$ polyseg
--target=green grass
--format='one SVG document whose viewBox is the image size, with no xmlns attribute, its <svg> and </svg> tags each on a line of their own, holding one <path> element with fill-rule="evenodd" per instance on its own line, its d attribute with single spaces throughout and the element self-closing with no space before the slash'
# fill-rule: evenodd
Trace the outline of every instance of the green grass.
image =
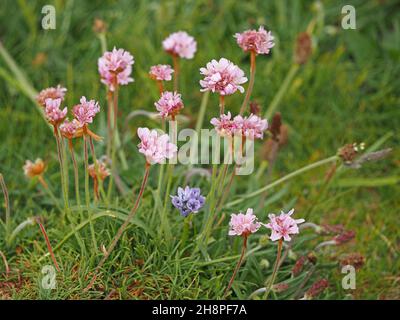
<svg viewBox="0 0 400 320">
<path fill-rule="evenodd" d="M 398 283 L 400 236 L 398 220 L 400 186 L 399 138 L 400 96 L 400 13 L 396 8 L 396 1 L 321 1 L 322 11 L 317 15 L 313 1 L 213 1 L 209 0 L 187 1 L 53 1 L 57 11 L 57 29 L 45 31 L 41 29 L 41 7 L 50 1 L 16 1 L 6 0 L 0 12 L 0 40 L 37 90 L 60 83 L 68 88 L 66 103 L 70 108 L 84 95 L 97 99 L 106 110 L 105 89 L 98 77 L 97 60 L 101 53 L 101 44 L 92 30 L 94 18 L 102 18 L 108 25 L 107 40 L 109 49 L 115 45 L 131 52 L 135 58 L 133 76 L 136 82 L 120 89 L 121 124 L 129 113 L 137 109 L 154 110 L 153 104 L 158 95 L 157 88 L 147 75 L 150 65 L 173 62 L 162 50 L 161 41 L 170 33 L 182 29 L 193 35 L 199 44 L 195 59 L 182 62 L 181 90 L 185 105 L 184 113 L 194 126 L 201 100 L 199 68 L 213 58 L 227 57 L 249 73 L 249 59 L 236 44 L 232 34 L 262 24 L 275 33 L 276 45 L 270 56 L 257 58 L 256 80 L 252 98 L 260 104 L 264 113 L 292 65 L 293 47 L 297 34 L 305 30 L 313 17 L 318 16 L 313 38 L 314 50 L 311 59 L 300 69 L 277 107 L 289 129 L 289 142 L 280 152 L 271 179 L 275 180 L 310 163 L 331 156 L 346 143 L 365 142 L 367 148 L 383 137 L 388 137 L 378 148 L 391 147 L 395 149 L 389 158 L 365 165 L 357 170 L 344 168 L 325 189 L 321 189 L 328 166 L 319 167 L 269 191 L 265 202 L 259 206 L 260 197 L 249 198 L 233 208 L 225 208 L 221 214 L 222 223 L 213 231 L 213 242 L 208 246 L 209 261 L 196 251 L 195 236 L 202 226 L 204 211 L 196 215 L 189 239 L 182 247 L 179 242 L 184 220 L 176 210 L 167 210 L 173 237 L 169 242 L 159 233 L 160 213 L 154 210 L 154 193 L 157 186 L 158 168 L 152 168 L 149 184 L 136 217 L 138 224 L 131 224 L 103 269 L 103 276 L 93 292 L 81 292 L 88 282 L 87 277 L 101 258 L 101 253 L 93 251 L 88 227 L 81 228 L 78 237 L 70 236 L 55 253 L 63 271 L 57 275 L 57 290 L 41 290 L 42 267 L 52 261 L 45 256 L 47 250 L 38 226 L 31 226 L 20 232 L 10 246 L 6 246 L 3 228 L 0 234 L 0 249 L 6 256 L 13 273 L 6 278 L 4 266 L 0 261 L 0 298 L 29 299 L 78 299 L 106 297 L 128 299 L 204 299 L 221 298 L 240 253 L 240 240 L 227 237 L 229 214 L 252 206 L 261 220 L 266 221 L 268 213 L 295 207 L 298 216 L 316 223 L 342 224 L 357 233 L 355 240 L 343 246 L 319 253 L 316 271 L 306 285 L 303 291 L 319 278 L 327 278 L 331 285 L 319 298 L 342 299 L 350 294 L 358 299 L 400 298 Z M 73 226 L 62 219 L 50 199 L 36 183 L 27 181 L 21 169 L 26 159 L 44 158 L 48 164 L 46 178 L 55 194 L 61 198 L 60 177 L 54 138 L 32 102 L 20 89 L 7 65 L 0 58 L 0 168 L 9 189 L 13 228 L 31 216 L 43 216 L 53 247 L 68 235 Z M 265 231 L 250 237 L 249 253 L 235 281 L 231 298 L 246 299 L 251 292 L 263 286 L 272 269 L 277 247 L 264 239 Z M 159 127 L 159 122 L 136 116 L 122 133 L 129 169 L 119 172 L 126 185 L 137 193 L 142 177 L 144 160 L 137 151 L 136 129 L 140 126 Z M 342 275 L 336 261 L 340 255 L 359 251 L 366 259 L 366 263 L 357 273 L 357 290 L 344 291 L 341 287 Z M 296 256 L 307 254 L 322 238 L 305 231 L 294 243 L 293 252 L 284 262 L 277 281 L 288 281 Z M 228 203 L 267 184 L 265 174 L 258 178 L 254 174 L 236 179 Z M 118 218 L 102 217 L 94 221 L 98 244 L 108 246 L 120 223 Z M 344 4 L 353 4 L 357 11 L 357 30 L 344 30 L 340 28 L 341 9 Z M 113 199 L 112 208 L 119 208 L 122 219 L 133 205 L 132 193 Z M 218 112 L 218 97 L 211 94 L 205 117 L 205 126 Z M 304 277 L 305 273 L 292 280 L 290 290 L 270 297 L 282 299 L 291 297 Z M 176 166 L 172 190 L 183 183 L 187 167 Z M 227 109 L 237 114 L 243 97 L 236 94 L 227 100 Z M 95 120 L 96 133 L 106 135 L 105 113 Z M 195 177 L 190 184 L 200 186 L 205 193 L 209 190 L 209 181 Z M 97 156 L 105 153 L 105 144 L 96 144 Z M 70 196 L 73 192 L 71 170 L 70 179 Z M 17 278 L 17 269 L 23 277 L 20 283 Z M 256 170 L 262 160 L 257 157 Z M 12 282 L 11 286 L 3 285 L 5 281 Z M 78 161 L 83 161 L 79 150 Z"/>
</svg>

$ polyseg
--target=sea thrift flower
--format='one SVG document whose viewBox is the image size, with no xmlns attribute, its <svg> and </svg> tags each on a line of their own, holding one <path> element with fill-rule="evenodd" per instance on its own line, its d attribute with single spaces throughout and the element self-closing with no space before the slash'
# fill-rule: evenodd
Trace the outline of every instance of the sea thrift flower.
<svg viewBox="0 0 400 320">
<path fill-rule="evenodd" d="M 248 81 L 243 71 L 237 66 L 230 61 L 222 57 L 219 61 L 213 59 L 211 62 L 207 63 L 206 68 L 200 68 L 200 73 L 206 77 L 202 80 L 200 80 L 200 84 L 203 88 L 202 87 L 201 92 L 208 91 L 216 92 L 223 96 L 233 94 L 238 90 L 242 93 L 244 92 L 244 88 L 240 85 Z"/>
<path fill-rule="evenodd" d="M 286 242 L 291 240 L 290 235 L 293 234 L 298 234 L 299 230 L 297 225 L 304 222 L 304 219 L 294 219 L 290 216 L 294 213 L 294 208 L 287 213 L 281 212 L 280 216 L 275 216 L 275 214 L 269 214 L 270 223 L 263 225 L 273 231 L 270 237 L 271 241 L 275 241 L 283 238 Z"/>
<path fill-rule="evenodd" d="M 181 31 L 170 34 L 162 43 L 164 50 L 172 55 L 178 56 L 182 58 L 191 59 L 193 58 L 195 53 L 197 49 L 197 44 L 194 38 L 185 32 L 184 31 Z"/>
<path fill-rule="evenodd" d="M 159 135 L 156 130 L 150 130 L 147 128 L 138 128 L 137 132 L 139 137 L 141 141 L 138 146 L 139 152 L 145 155 L 146 159 L 149 164 L 162 163 L 165 159 L 169 159 L 173 157 L 177 151 L 177 146 L 174 144 L 169 142 L 169 136 L 166 134 Z"/>
<path fill-rule="evenodd" d="M 170 65 L 163 65 L 159 64 L 151 67 L 150 70 L 149 74 L 152 79 L 160 81 L 170 81 L 172 78 L 172 74 L 174 71 L 171 67 Z"/>
<path fill-rule="evenodd" d="M 60 126 L 60 131 L 63 137 L 64 137 L 67 139 L 71 139 L 77 137 L 80 133 L 81 130 L 79 129 L 83 126 L 75 119 L 74 119 L 71 121 L 68 120 L 70 119 L 66 119 Z"/>
<path fill-rule="evenodd" d="M 159 114 L 163 117 L 167 117 L 168 116 L 175 117 L 184 106 L 181 98 L 181 94 L 179 94 L 176 92 L 171 92 L 167 91 L 162 93 L 161 98 L 155 103 L 156 109 L 161 113 Z"/>
<path fill-rule="evenodd" d="M 53 99 L 49 98 L 44 102 L 46 103 L 45 110 L 45 114 L 46 118 L 53 126 L 57 126 L 63 121 L 67 114 L 67 107 L 66 107 L 62 110 L 61 111 L 60 106 L 62 101 L 61 98 Z"/>
<path fill-rule="evenodd" d="M 24 167 L 23 165 L 24 175 L 27 177 L 32 178 L 36 176 L 41 176 L 43 173 L 45 169 L 45 164 L 42 159 L 38 158 L 37 158 L 34 163 L 32 161 L 28 160 L 26 160 Z"/>
<path fill-rule="evenodd" d="M 184 189 L 180 187 L 178 189 L 177 196 L 171 196 L 172 200 L 171 201 L 175 208 L 179 210 L 182 216 L 186 217 L 191 213 L 197 213 L 203 206 L 205 202 L 205 198 L 199 193 L 201 192 L 199 188 L 191 188 L 187 185 Z"/>
<path fill-rule="evenodd" d="M 262 139 L 263 137 L 263 133 L 268 127 L 268 123 L 266 119 L 262 119 L 259 117 L 255 115 L 252 114 L 248 117 L 243 117 L 239 115 L 234 118 L 234 121 L 239 130 L 241 131 L 242 135 L 250 139 Z"/>
<path fill-rule="evenodd" d="M 36 99 L 39 104 L 43 107 L 47 106 L 46 105 L 46 99 L 61 99 L 63 102 L 67 89 L 58 85 L 56 88 L 52 87 L 47 88 L 42 90 L 38 95 Z"/>
<path fill-rule="evenodd" d="M 229 225 L 230 229 L 228 234 L 232 236 L 234 235 L 247 237 L 249 234 L 254 233 L 260 228 L 261 224 L 257 221 L 257 217 L 253 213 L 253 208 L 248 208 L 245 214 L 241 213 L 231 215 L 231 219 Z"/>
<path fill-rule="evenodd" d="M 134 59 L 132 55 L 128 52 L 123 49 L 117 49 L 114 47 L 112 51 L 108 51 L 103 54 L 103 56 L 98 59 L 98 70 L 100 74 L 101 78 L 101 82 L 107 85 L 110 91 L 114 91 L 117 85 L 126 85 L 129 83 L 135 81 L 130 77 L 132 70 L 132 66 L 134 63 Z"/>
<path fill-rule="evenodd" d="M 101 180 L 103 180 L 111 174 L 109 169 L 107 168 L 105 163 L 101 161 L 98 160 L 96 161 L 97 165 L 97 172 L 96 169 L 96 164 L 90 164 L 88 168 L 89 174 L 93 179 L 97 179 L 98 178 Z"/>
<path fill-rule="evenodd" d="M 94 100 L 87 100 L 86 97 L 82 96 L 80 100 L 80 104 L 77 105 L 73 107 L 73 111 L 72 111 L 75 118 L 79 123 L 81 127 L 89 124 L 93 122 L 93 119 L 95 115 L 99 112 L 100 112 L 100 107 L 98 103 Z"/>
<path fill-rule="evenodd" d="M 215 129 L 220 136 L 231 136 L 237 132 L 238 128 L 239 128 L 237 123 L 231 118 L 231 113 L 229 112 L 225 115 L 226 114 L 221 114 L 219 118 L 212 118 L 210 122 L 215 128 Z"/>
<path fill-rule="evenodd" d="M 269 54 L 270 50 L 274 45 L 274 37 L 272 36 L 270 30 L 268 33 L 263 26 L 260 26 L 258 31 L 254 30 L 248 30 L 241 33 L 236 33 L 234 37 L 236 38 L 239 46 L 246 52 L 251 51 L 255 52 L 257 54 Z"/>
</svg>

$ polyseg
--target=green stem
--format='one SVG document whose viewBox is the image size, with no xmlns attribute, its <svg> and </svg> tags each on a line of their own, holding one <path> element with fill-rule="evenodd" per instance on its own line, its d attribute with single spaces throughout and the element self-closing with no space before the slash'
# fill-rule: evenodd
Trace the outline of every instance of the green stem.
<svg viewBox="0 0 400 320">
<path fill-rule="evenodd" d="M 63 217 L 67 214 L 69 213 L 69 208 L 67 190 L 66 191 L 67 187 L 65 180 L 65 173 L 63 159 L 63 154 L 61 145 L 60 140 L 59 132 L 57 126 L 54 126 L 54 135 L 56 140 L 57 148 L 57 153 L 60 167 L 61 183 L 63 195 L 64 204 L 64 208 Z"/>
<path fill-rule="evenodd" d="M 0 172 L 0 184 L 3 192 L 4 198 L 5 208 L 6 212 L 5 216 L 6 236 L 5 238 L 8 239 L 10 235 L 11 231 L 11 217 L 10 210 L 9 197 L 8 190 L 3 176 Z"/>
<path fill-rule="evenodd" d="M 279 268 L 280 262 L 279 264 L 281 255 L 283 242 L 282 238 L 280 238 L 278 244 L 278 248 L 276 260 L 274 266 L 273 272 L 270 280 L 266 289 L 266 292 L 264 298 L 266 301 L 268 298 L 268 296 L 271 290 L 276 278 L 277 272 Z"/>
<path fill-rule="evenodd" d="M 72 161 L 73 162 L 74 174 L 75 189 L 75 193 L 77 204 L 78 205 L 81 217 L 81 220 L 83 217 L 83 212 L 81 206 L 80 194 L 79 189 L 79 174 L 78 167 L 75 155 L 73 144 L 71 139 L 69 139 L 68 143 Z"/>
<path fill-rule="evenodd" d="M 330 157 L 316 162 L 308 165 L 297 170 L 271 183 L 251 193 L 247 194 L 243 196 L 239 199 L 233 201 L 226 204 L 226 207 L 231 207 L 236 205 L 242 202 L 247 199 L 254 197 L 274 187 L 295 177 L 303 173 L 318 167 L 338 160 L 338 158 L 335 154 L 335 156 Z"/>
<path fill-rule="evenodd" d="M 240 109 L 240 115 L 243 115 L 244 111 L 245 111 L 250 99 L 253 89 L 255 80 L 256 64 L 256 54 L 253 50 L 250 53 L 250 79 L 248 88 L 243 102 Z"/>
<path fill-rule="evenodd" d="M 275 111 L 280 103 L 284 95 L 287 94 L 290 85 L 294 77 L 299 69 L 299 64 L 294 63 L 289 70 L 286 76 L 286 77 L 282 83 L 281 86 L 271 102 L 267 109 L 264 117 L 268 119 L 272 116 Z"/>
<path fill-rule="evenodd" d="M 209 97 L 210 93 L 211 92 L 207 91 L 203 94 L 202 99 L 202 101 L 201 101 L 199 113 L 197 117 L 196 130 L 196 131 L 199 137 L 200 135 L 200 131 L 203 124 L 204 118 Z"/>
</svg>

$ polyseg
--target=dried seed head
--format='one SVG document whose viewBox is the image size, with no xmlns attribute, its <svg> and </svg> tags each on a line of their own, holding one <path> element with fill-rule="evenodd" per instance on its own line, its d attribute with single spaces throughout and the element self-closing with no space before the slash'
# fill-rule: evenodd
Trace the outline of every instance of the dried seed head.
<svg viewBox="0 0 400 320">
<path fill-rule="evenodd" d="M 289 290 L 289 284 L 285 283 L 279 283 L 274 285 L 273 284 L 272 291 L 276 293 L 280 293 L 286 291 L 288 288 Z"/>
<path fill-rule="evenodd" d="M 322 293 L 327 287 L 328 289 L 329 284 L 328 280 L 324 279 L 322 279 L 315 282 L 306 293 L 304 297 L 307 299 L 312 299 L 316 297 Z"/>
<path fill-rule="evenodd" d="M 304 265 L 306 261 L 306 257 L 305 256 L 301 256 L 296 262 L 292 270 L 292 275 L 295 276 L 299 275 L 303 269 Z"/>
<path fill-rule="evenodd" d="M 269 129 L 272 135 L 273 139 L 277 140 L 277 141 L 279 140 L 279 136 L 281 131 L 282 121 L 281 113 L 279 112 L 278 112 L 273 116 L 271 125 Z"/>
<path fill-rule="evenodd" d="M 310 57 L 312 53 L 312 43 L 311 36 L 306 32 L 301 32 L 297 37 L 295 51 L 294 59 L 296 63 L 301 64 L 305 64 L 308 60 Z"/>
<path fill-rule="evenodd" d="M 350 253 L 344 257 L 340 258 L 339 262 L 341 266 L 351 265 L 356 269 L 360 269 L 365 263 L 365 257 L 359 253 Z"/>
<path fill-rule="evenodd" d="M 309 262 L 315 265 L 317 261 L 317 257 L 314 252 L 311 252 L 307 254 L 307 258 Z"/>
<path fill-rule="evenodd" d="M 333 241 L 335 241 L 336 245 L 341 245 L 346 243 L 350 241 L 355 238 L 355 231 L 351 230 L 347 231 L 345 231 L 338 235 L 333 238 Z"/>
<path fill-rule="evenodd" d="M 346 144 L 346 145 L 339 149 L 338 152 L 338 156 L 341 157 L 344 162 L 348 164 L 352 163 L 354 161 L 358 154 L 358 149 L 356 144 Z"/>
</svg>

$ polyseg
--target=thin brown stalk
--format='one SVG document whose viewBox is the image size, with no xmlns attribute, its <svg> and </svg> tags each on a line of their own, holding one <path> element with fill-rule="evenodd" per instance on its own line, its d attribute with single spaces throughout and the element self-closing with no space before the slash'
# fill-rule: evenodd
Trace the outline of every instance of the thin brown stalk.
<svg viewBox="0 0 400 320">
<path fill-rule="evenodd" d="M 0 255 L 2 258 L 4 265 L 5 265 L 6 277 L 9 275 L 10 271 L 10 269 L 6 258 L 3 252 L 1 251 L 0 250 Z"/>
<path fill-rule="evenodd" d="M 60 272 L 60 269 L 55 257 L 54 253 L 51 246 L 48 236 L 44 227 L 40 221 L 40 218 L 36 218 L 36 222 L 37 222 L 44 237 L 49 253 L 54 264 L 58 272 Z"/>
<path fill-rule="evenodd" d="M 179 75 L 180 71 L 179 64 L 179 58 L 177 55 L 173 55 L 173 66 L 174 70 L 173 81 L 173 85 L 174 91 L 178 91 L 179 83 Z"/>
<path fill-rule="evenodd" d="M 0 184 L 3 192 L 4 198 L 5 208 L 6 212 L 5 219 L 6 231 L 7 237 L 8 237 L 11 231 L 11 216 L 10 212 L 9 195 L 8 191 L 4 178 L 2 174 L 0 174 Z"/>
<path fill-rule="evenodd" d="M 244 100 L 240 109 L 240 115 L 244 115 L 243 114 L 246 109 L 249 102 L 250 98 L 253 88 L 255 79 L 256 63 L 256 53 L 253 51 L 251 51 L 250 56 L 250 79 L 249 84 Z"/>
</svg>

